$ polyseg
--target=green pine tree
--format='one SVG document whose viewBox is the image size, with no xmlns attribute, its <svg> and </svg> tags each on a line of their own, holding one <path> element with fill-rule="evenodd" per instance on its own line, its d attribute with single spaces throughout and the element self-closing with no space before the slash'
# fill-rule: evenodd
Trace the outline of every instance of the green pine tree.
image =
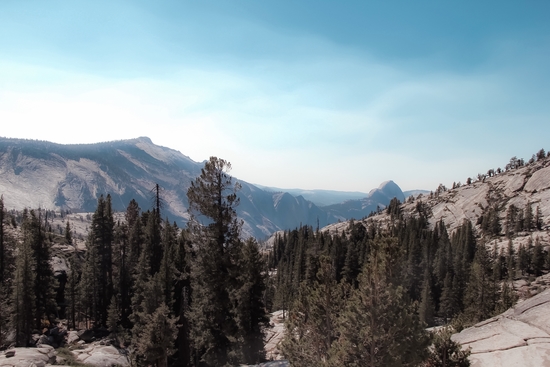
<svg viewBox="0 0 550 367">
<path fill-rule="evenodd" d="M 542 275 L 542 271 L 544 266 L 545 259 L 542 244 L 539 237 L 536 237 L 534 246 L 532 252 L 531 257 L 531 261 L 532 273 L 536 276 Z"/>
<path fill-rule="evenodd" d="M 8 233 L 7 229 L 9 226 L 7 214 L 4 207 L 3 196 L 0 195 L 0 348 L 4 347 L 10 329 L 9 324 L 12 311 L 12 305 L 13 275 L 15 271 L 15 253 L 14 249 L 15 245 L 15 241 Z"/>
<path fill-rule="evenodd" d="M 333 271 L 330 258 L 321 258 L 319 271 L 313 284 L 309 287 L 303 284 L 300 289 L 299 294 L 291 310 L 286 323 L 286 331 L 285 338 L 282 343 L 282 351 L 293 367 L 318 366 L 332 366 L 335 360 L 333 344 L 339 337 L 338 317 L 343 306 L 344 287 L 336 283 L 333 277 Z"/>
<path fill-rule="evenodd" d="M 531 231 L 533 229 L 534 225 L 534 218 L 532 206 L 530 202 L 528 202 L 525 208 L 524 213 L 523 229 L 527 231 Z"/>
<path fill-rule="evenodd" d="M 90 273 L 83 274 L 86 278 L 87 282 L 96 282 L 91 287 L 97 292 L 86 302 L 94 302 L 91 308 L 93 311 L 93 320 L 97 325 L 107 325 L 108 309 L 109 303 L 114 293 L 113 272 L 113 263 L 112 258 L 114 234 L 114 222 L 111 203 L 111 196 L 107 194 L 107 197 L 100 196 L 96 210 L 93 215 L 91 229 L 87 241 L 87 264 L 83 270 Z M 94 265 L 98 269 L 91 269 Z"/>
<path fill-rule="evenodd" d="M 240 188 L 239 183 L 233 183 L 232 177 L 227 173 L 232 166 L 224 160 L 212 157 L 205 164 L 200 176 L 192 182 L 187 194 L 190 210 L 193 215 L 189 224 L 196 248 L 196 256 L 192 269 L 192 301 L 190 313 L 191 337 L 197 354 L 202 362 L 209 366 L 224 366 L 232 362 L 230 353 L 234 348 L 238 327 L 230 305 L 230 294 L 238 289 L 238 283 L 234 274 L 235 260 L 241 255 L 241 246 L 240 235 L 242 222 L 237 219 L 235 208 L 238 204 L 237 192 Z M 199 223 L 199 218 L 205 218 L 204 224 Z"/>
<path fill-rule="evenodd" d="M 66 289 L 66 293 L 67 297 L 69 310 L 68 313 L 69 328 L 76 329 L 77 311 L 80 307 L 78 294 L 80 277 L 78 266 L 77 256 L 75 251 L 69 259 L 69 270 Z"/>
<path fill-rule="evenodd" d="M 347 366 L 412 366 L 421 362 L 425 357 L 429 343 L 429 338 L 417 314 L 416 308 L 408 299 L 402 287 L 393 284 L 393 273 L 396 269 L 392 259 L 393 251 L 390 242 L 374 244 L 373 254 L 360 276 L 358 289 L 353 292 L 340 318 L 340 336 L 335 347 L 335 357 L 336 365 Z"/>
<path fill-rule="evenodd" d="M 26 209 L 23 215 L 23 239 L 18 245 L 13 286 L 13 308 L 12 321 L 15 331 L 15 341 L 17 346 L 24 347 L 29 346 L 32 331 L 36 324 L 35 315 L 36 295 L 35 297 L 36 260 L 33 254 L 33 247 L 34 237 L 32 233 L 32 229 L 29 224 L 29 216 Z"/>
<path fill-rule="evenodd" d="M 469 367 L 470 365 L 469 357 L 471 353 L 469 349 L 463 350 L 461 345 L 453 341 L 451 337 L 454 331 L 453 327 L 445 327 L 433 332 L 433 342 L 429 349 L 428 358 L 420 365 L 423 367 Z"/>
<path fill-rule="evenodd" d="M 498 291 L 492 275 L 492 261 L 485 246 L 479 246 L 476 252 L 473 264 L 472 265 L 468 284 L 465 296 L 465 303 L 466 307 L 465 311 L 471 321 L 478 322 L 490 317 L 492 315 L 496 305 Z"/>
<path fill-rule="evenodd" d="M 420 320 L 428 326 L 434 326 L 434 310 L 435 308 L 431 288 L 431 281 L 429 272 L 427 267 L 424 274 L 424 279 L 422 287 L 421 296 L 421 300 L 419 308 L 419 312 Z"/>
<path fill-rule="evenodd" d="M 143 321 L 143 328 L 140 333 L 137 344 L 137 353 L 143 357 L 144 365 L 153 365 L 159 367 L 168 367 L 168 357 L 174 353 L 173 343 L 176 338 L 177 334 L 176 318 L 172 316 L 169 307 L 162 302 L 161 305 L 150 314 L 146 315 Z"/>
<path fill-rule="evenodd" d="M 56 283 L 51 265 L 51 243 L 46 237 L 41 216 L 42 211 L 40 209 L 37 216 L 32 209 L 21 227 L 25 234 L 26 240 L 30 241 L 33 253 L 35 269 L 34 285 L 35 289 L 34 291 L 35 303 L 34 309 L 35 313 L 35 327 L 40 330 L 43 325 L 43 321 L 47 320 L 49 324 L 53 320 L 52 316 L 57 316 L 57 305 L 55 301 L 55 294 L 54 290 Z"/>
<path fill-rule="evenodd" d="M 267 326 L 269 321 L 263 301 L 266 274 L 263 272 L 266 268 L 266 264 L 259 251 L 257 242 L 252 239 L 248 239 L 245 243 L 242 249 L 242 255 L 237 269 L 238 273 L 236 275 L 239 287 L 231 296 L 234 309 L 234 316 L 236 320 L 238 329 L 238 345 L 234 352 L 240 356 L 239 359 L 242 363 L 251 364 L 257 364 L 265 359 L 264 340 L 264 331 Z"/>
</svg>

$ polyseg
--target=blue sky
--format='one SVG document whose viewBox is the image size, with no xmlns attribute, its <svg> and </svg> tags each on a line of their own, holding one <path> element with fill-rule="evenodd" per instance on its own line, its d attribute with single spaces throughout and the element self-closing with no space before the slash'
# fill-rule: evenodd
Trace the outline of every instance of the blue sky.
<svg viewBox="0 0 550 367">
<path fill-rule="evenodd" d="M 208 1 L 5 1 L 0 2 L 0 136 L 48 140 L 60 143 L 84 143 L 149 136 L 154 143 L 176 149 L 200 162 L 213 154 L 232 162 L 234 176 L 252 183 L 287 188 L 366 191 L 391 178 L 404 189 L 435 189 L 440 182 L 448 186 L 491 168 L 503 167 L 512 156 L 528 158 L 541 148 L 550 149 L 550 1 Z"/>
</svg>

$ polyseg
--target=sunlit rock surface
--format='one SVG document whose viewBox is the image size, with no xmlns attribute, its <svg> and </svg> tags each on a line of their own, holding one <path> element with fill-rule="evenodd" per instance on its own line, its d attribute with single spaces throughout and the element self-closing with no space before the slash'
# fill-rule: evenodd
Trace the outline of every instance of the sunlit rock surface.
<svg viewBox="0 0 550 367">
<path fill-rule="evenodd" d="M 484 321 L 457 334 L 453 335 L 453 340 L 460 343 L 465 348 L 471 348 L 471 357 L 472 367 L 494 367 L 498 366 L 507 367 L 517 366 L 532 367 L 550 367 L 550 288 L 533 297 L 519 303 L 513 308 L 498 316 Z"/>
</svg>

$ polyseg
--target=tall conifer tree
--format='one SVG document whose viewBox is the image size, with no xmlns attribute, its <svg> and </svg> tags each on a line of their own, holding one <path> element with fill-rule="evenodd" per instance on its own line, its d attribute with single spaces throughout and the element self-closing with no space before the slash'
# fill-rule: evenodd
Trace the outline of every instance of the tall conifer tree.
<svg viewBox="0 0 550 367">
<path fill-rule="evenodd" d="M 23 223 L 22 230 L 23 238 L 18 247 L 15 270 L 15 277 L 13 285 L 13 318 L 12 322 L 15 329 L 16 346 L 27 347 L 29 344 L 32 330 L 35 326 L 35 304 L 36 300 L 35 293 L 35 283 L 36 261 L 33 255 L 33 246 L 34 238 L 28 212 L 25 208 L 23 215 Z"/>
<path fill-rule="evenodd" d="M 196 258 L 192 271 L 192 289 L 193 295 L 190 315 L 191 335 L 197 354 L 202 362 L 209 366 L 223 366 L 233 362 L 230 355 L 238 328 L 230 304 L 230 294 L 238 288 L 234 272 L 235 260 L 241 253 L 241 242 L 239 238 L 242 223 L 237 218 L 235 208 L 238 204 L 237 191 L 240 187 L 227 172 L 231 169 L 230 163 L 212 156 L 206 163 L 199 176 L 191 185 L 188 191 L 189 207 L 193 215 L 190 226 L 196 248 Z M 199 217 L 204 218 L 204 224 L 199 224 Z"/>
</svg>

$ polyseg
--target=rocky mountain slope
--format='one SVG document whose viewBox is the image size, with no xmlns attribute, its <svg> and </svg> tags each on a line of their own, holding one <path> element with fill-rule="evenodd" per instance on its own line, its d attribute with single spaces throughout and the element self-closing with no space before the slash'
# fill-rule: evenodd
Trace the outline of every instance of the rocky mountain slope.
<svg viewBox="0 0 550 367">
<path fill-rule="evenodd" d="M 69 210 L 74 213 L 94 212 L 99 195 L 111 194 L 114 209 L 123 212 L 131 199 L 135 199 L 144 211 L 152 207 L 153 189 L 157 183 L 162 189 L 165 215 L 184 226 L 189 217 L 186 192 L 192 182 L 200 173 L 203 163 L 195 162 L 178 151 L 153 144 L 149 138 L 143 137 L 135 139 L 82 145 L 63 145 L 40 141 L 0 138 L 0 194 L 4 195 L 6 209 L 34 208 L 39 207 L 52 210 Z M 242 185 L 238 215 L 244 222 L 243 230 L 245 235 L 262 239 L 279 230 L 295 228 L 301 224 L 323 227 L 328 224 L 352 218 L 360 218 L 368 214 L 378 206 L 385 207 L 394 195 L 402 198 L 403 194 L 397 185 L 388 183 L 373 191 L 367 198 L 349 201 L 340 205 L 328 207 L 320 207 L 300 196 L 294 196 L 287 192 L 275 192 L 263 189 L 238 179 Z"/>
<path fill-rule="evenodd" d="M 550 244 L 550 157 L 545 158 L 490 176 L 480 175 L 478 180 L 467 184 L 457 185 L 452 189 L 446 189 L 442 184 L 438 190 L 428 195 L 420 195 L 416 197 L 410 197 L 401 206 L 401 210 L 405 217 L 417 215 L 419 208 L 427 213 L 431 226 L 440 221 L 444 221 L 450 234 L 466 220 L 470 220 L 474 225 L 478 234 L 487 242 L 498 245 L 507 244 L 509 239 L 505 236 L 507 214 L 512 204 L 518 211 L 524 211 L 529 204 L 534 214 L 539 210 L 541 225 L 541 229 L 533 228 L 529 231 L 521 231 L 514 233 L 513 240 L 514 244 L 524 243 L 529 239 L 539 237 L 546 245 Z M 488 216 L 491 211 L 497 215 L 500 228 L 499 233 L 487 234 L 482 232 L 483 217 Z M 329 225 L 323 230 L 336 233 L 347 229 L 349 221 Z M 389 223 L 390 217 L 385 211 L 365 220 L 373 220 L 382 224 Z"/>
<path fill-rule="evenodd" d="M 498 366 L 505 367 L 519 366 L 528 367 L 535 367 L 550 366 L 550 319 L 548 315 L 550 311 L 550 288 L 542 293 L 524 301 L 500 315 L 475 325 L 453 336 L 453 340 L 460 343 L 464 348 L 471 348 L 471 354 L 470 359 L 472 367 Z"/>
<path fill-rule="evenodd" d="M 550 156 L 543 156 L 531 160 L 526 164 L 509 164 L 507 170 L 489 170 L 488 175 L 480 175 L 476 181 L 461 185 L 454 184 L 452 189 L 447 189 L 441 185 L 436 191 L 430 194 L 408 199 L 400 207 L 404 217 L 415 216 L 422 212 L 426 214 L 432 227 L 439 221 L 443 221 L 450 234 L 466 220 L 472 221 L 479 244 L 501 248 L 511 242 L 516 251 L 521 244 L 526 248 L 538 240 L 546 251 L 550 251 Z M 550 366 L 550 325 L 548 315 L 550 309 L 550 273 L 537 278 L 516 278 L 513 284 L 514 290 L 520 297 L 520 302 L 504 313 L 475 325 L 453 336 L 454 340 L 462 344 L 464 348 L 471 348 L 470 360 L 473 367 L 504 366 Z M 382 212 L 363 221 L 375 221 L 383 227 L 391 224 L 391 218 L 389 214 Z M 330 224 L 322 230 L 335 234 L 341 233 L 349 228 L 349 222 Z M 528 212 L 532 214 L 530 228 L 518 226 L 522 221 L 526 225 Z"/>
</svg>

